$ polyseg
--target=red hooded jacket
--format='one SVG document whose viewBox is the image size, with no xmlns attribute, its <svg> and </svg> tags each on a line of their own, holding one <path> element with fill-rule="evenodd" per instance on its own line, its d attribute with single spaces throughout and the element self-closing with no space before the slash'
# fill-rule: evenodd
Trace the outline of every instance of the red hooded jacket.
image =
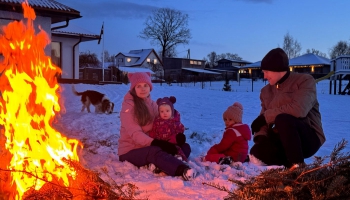
<svg viewBox="0 0 350 200">
<path fill-rule="evenodd" d="M 251 132 L 249 127 L 247 124 L 237 123 L 227 128 L 225 128 L 225 131 L 222 140 L 217 144 L 213 145 L 209 150 L 207 154 L 206 159 L 208 161 L 214 162 L 218 162 L 219 159 L 224 156 L 231 156 L 235 162 L 240 161 L 240 162 L 244 162 L 248 154 L 249 147 L 248 142 L 251 138 Z"/>
</svg>

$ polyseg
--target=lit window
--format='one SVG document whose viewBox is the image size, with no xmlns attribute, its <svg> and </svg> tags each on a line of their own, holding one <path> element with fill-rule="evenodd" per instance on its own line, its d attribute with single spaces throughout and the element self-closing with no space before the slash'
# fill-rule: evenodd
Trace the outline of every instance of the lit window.
<svg viewBox="0 0 350 200">
<path fill-rule="evenodd" d="M 131 62 L 131 58 L 127 58 L 127 62 Z"/>
<path fill-rule="evenodd" d="M 154 59 L 154 64 L 157 64 L 157 59 Z"/>
<path fill-rule="evenodd" d="M 194 64 L 192 60 L 190 62 L 191 65 Z"/>
<path fill-rule="evenodd" d="M 198 61 L 198 65 L 201 65 L 201 61 Z"/>
<path fill-rule="evenodd" d="M 150 63 L 150 58 L 147 58 L 147 62 Z"/>
</svg>

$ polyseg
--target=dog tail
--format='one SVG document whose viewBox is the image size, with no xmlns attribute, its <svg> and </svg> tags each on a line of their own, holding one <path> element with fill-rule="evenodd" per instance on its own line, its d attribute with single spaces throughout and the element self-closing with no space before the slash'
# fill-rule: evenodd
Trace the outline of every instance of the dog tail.
<svg viewBox="0 0 350 200">
<path fill-rule="evenodd" d="M 75 95 L 77 96 L 81 96 L 83 94 L 78 92 L 77 92 L 75 88 L 74 83 L 72 86 L 72 90 Z"/>
</svg>

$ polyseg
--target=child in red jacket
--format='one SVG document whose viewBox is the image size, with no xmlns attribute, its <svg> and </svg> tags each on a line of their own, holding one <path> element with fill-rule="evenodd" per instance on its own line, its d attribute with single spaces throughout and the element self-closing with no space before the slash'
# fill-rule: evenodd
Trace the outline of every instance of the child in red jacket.
<svg viewBox="0 0 350 200">
<path fill-rule="evenodd" d="M 177 145 L 178 152 L 178 156 L 181 156 L 181 159 L 187 161 L 187 156 L 183 152 L 181 148 L 186 142 L 186 138 L 184 134 L 184 125 L 180 121 L 180 113 L 175 109 L 173 105 L 176 101 L 176 98 L 173 96 L 168 97 L 160 98 L 156 101 L 158 105 L 159 115 L 154 121 L 152 129 L 149 133 L 150 137 L 161 140 L 164 140 Z"/>
<path fill-rule="evenodd" d="M 230 105 L 223 114 L 223 119 L 225 123 L 226 128 L 222 139 L 219 144 L 216 144 L 210 148 L 205 157 L 203 161 L 215 162 L 219 164 L 230 164 L 234 161 L 235 162 L 244 162 L 247 157 L 248 153 L 249 146 L 247 141 L 251 139 L 251 132 L 248 125 L 242 123 L 243 107 L 239 102 L 235 102 L 231 107 Z"/>
</svg>

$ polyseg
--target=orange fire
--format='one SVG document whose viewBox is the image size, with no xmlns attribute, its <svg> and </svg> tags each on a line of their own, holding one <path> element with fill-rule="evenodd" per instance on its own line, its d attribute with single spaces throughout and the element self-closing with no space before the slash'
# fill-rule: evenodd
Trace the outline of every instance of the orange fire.
<svg viewBox="0 0 350 200">
<path fill-rule="evenodd" d="M 68 166 L 62 159 L 80 161 L 77 152 L 77 148 L 80 143 L 78 140 L 68 139 L 62 135 L 51 126 L 55 116 L 60 110 L 58 89 L 59 91 L 59 87 L 56 77 L 62 71 L 56 66 L 52 65 L 50 58 L 44 54 L 44 47 L 50 43 L 48 35 L 42 29 L 36 36 L 33 26 L 33 22 L 36 17 L 34 10 L 29 6 L 27 2 L 23 2 L 22 6 L 24 10 L 24 16 L 25 20 L 19 22 L 15 21 L 2 28 L 2 32 L 0 36 L 0 62 L 0 125 L 1 134 L 4 134 L 6 138 L 5 148 L 11 153 L 11 160 L 5 160 L 8 170 L 11 170 L 12 185 L 14 198 L 21 199 L 24 193 L 31 188 L 38 190 L 48 181 L 54 181 L 65 186 L 69 186 L 69 179 L 75 179 L 76 174 L 74 169 Z"/>
</svg>

